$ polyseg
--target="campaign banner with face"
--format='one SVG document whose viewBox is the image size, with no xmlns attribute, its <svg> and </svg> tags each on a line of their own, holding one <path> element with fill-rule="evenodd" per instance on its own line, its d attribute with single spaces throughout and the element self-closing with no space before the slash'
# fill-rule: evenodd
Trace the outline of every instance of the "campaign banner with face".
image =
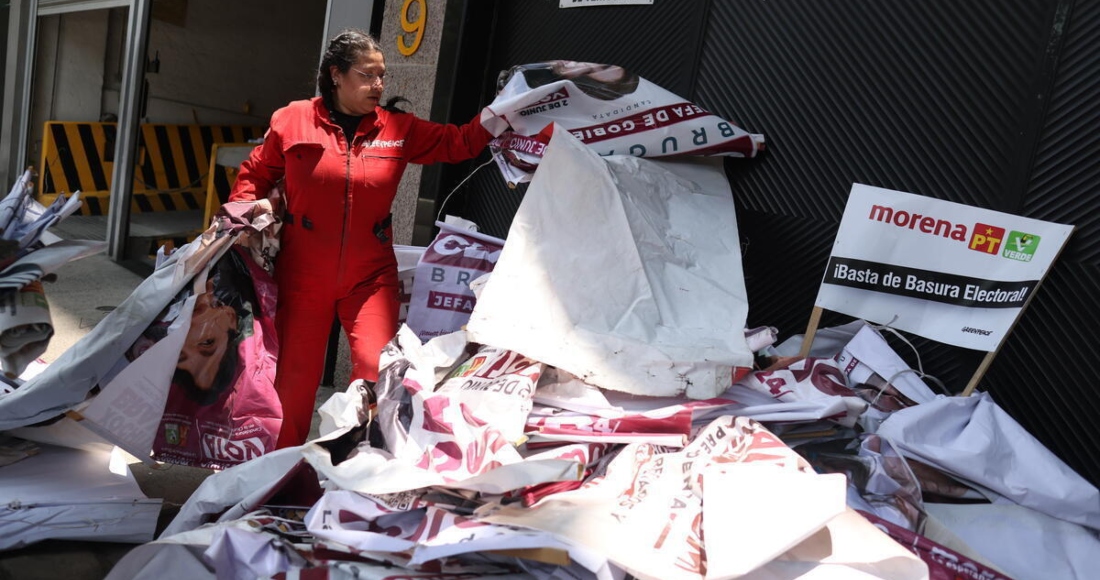
<svg viewBox="0 0 1100 580">
<path fill-rule="evenodd" d="M 936 341 L 974 350 L 994 351 L 1002 341 L 1068 239 L 1074 227 L 861 184 L 853 185 L 815 304 L 816 306 L 904 330 Z"/>
<path fill-rule="evenodd" d="M 170 334 L 171 322 L 183 316 L 189 316 L 189 323 L 177 338 L 177 349 L 157 358 L 161 366 L 175 357 L 175 362 L 167 377 L 170 382 L 158 427 L 152 438 L 153 458 L 168 463 L 223 469 L 253 459 L 274 450 L 282 419 L 282 409 L 273 385 L 278 348 L 274 325 L 276 291 L 274 279 L 237 245 L 214 263 L 201 292 L 186 292 L 194 306 L 191 312 L 175 313 L 175 302 L 142 334 L 127 353 L 127 358 L 138 360 Z"/>
<path fill-rule="evenodd" d="M 529 181 L 553 132 L 552 125 L 560 126 L 601 155 L 631 155 L 639 157 L 664 157 L 678 155 L 715 155 L 751 158 L 764 148 L 764 135 L 753 134 L 620 66 L 592 63 L 556 60 L 516 66 L 500 74 L 496 99 L 482 111 L 481 124 L 498 137 L 490 145 L 499 168 L 510 185 Z"/>
</svg>

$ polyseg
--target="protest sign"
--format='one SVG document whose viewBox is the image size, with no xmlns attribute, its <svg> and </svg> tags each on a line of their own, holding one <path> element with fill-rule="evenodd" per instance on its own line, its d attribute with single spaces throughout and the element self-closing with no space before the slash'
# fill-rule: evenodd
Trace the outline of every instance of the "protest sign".
<svg viewBox="0 0 1100 580">
<path fill-rule="evenodd" d="M 1065 244 L 1073 227 L 860 184 L 853 185 L 815 306 L 901 329 L 936 341 L 974 350 L 996 351 Z"/>
</svg>

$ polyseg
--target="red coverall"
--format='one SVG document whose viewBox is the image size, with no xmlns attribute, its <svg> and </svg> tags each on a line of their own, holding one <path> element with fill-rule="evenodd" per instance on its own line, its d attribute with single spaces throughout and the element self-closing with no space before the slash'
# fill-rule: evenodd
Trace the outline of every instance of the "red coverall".
<svg viewBox="0 0 1100 580">
<path fill-rule="evenodd" d="M 293 102 L 274 113 L 264 141 L 242 165 L 229 201 L 262 200 L 281 177 L 285 177 L 286 211 L 275 272 L 278 289 L 276 324 L 280 348 L 275 385 L 283 407 L 284 418 L 278 448 L 303 444 L 310 430 L 316 391 L 322 378 L 327 341 L 334 316 L 338 316 L 349 342 L 352 362 L 351 379 L 377 380 L 380 350 L 397 332 L 397 269 L 389 217 L 400 179 L 408 163 L 460 162 L 477 156 L 492 137 L 476 118 L 464 126 L 438 124 L 380 108 L 362 118 L 350 147 L 341 128 L 331 121 L 321 98 Z"/>
</svg>

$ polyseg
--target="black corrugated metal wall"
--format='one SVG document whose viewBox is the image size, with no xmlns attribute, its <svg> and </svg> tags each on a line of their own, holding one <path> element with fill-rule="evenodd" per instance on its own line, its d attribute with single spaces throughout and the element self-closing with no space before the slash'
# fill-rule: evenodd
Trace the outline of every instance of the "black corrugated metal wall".
<svg viewBox="0 0 1100 580">
<path fill-rule="evenodd" d="M 1056 50 L 1057 60 L 1043 118 L 1019 209 L 1021 215 L 1076 225 L 1072 239 L 1003 350 L 984 385 L 1016 418 L 1096 484 L 1100 479 L 1100 434 L 1094 426 L 1100 410 L 1100 295 L 1100 165 L 1097 161 L 1100 150 L 1100 1 L 1060 2 L 1061 12 L 1053 23 L 1052 37 L 1062 27 L 1064 37 Z"/>
<path fill-rule="evenodd" d="M 1095 193 L 1100 165 L 1092 161 L 1100 140 L 1100 0 L 858 0 L 711 1 L 657 0 L 651 5 L 559 10 L 557 0 L 525 0 L 490 3 L 468 8 L 467 17 L 493 19 L 487 71 L 482 94 L 500 70 L 516 64 L 556 58 L 620 64 L 767 139 L 768 152 L 753 161 L 729 160 L 726 165 L 738 206 L 738 225 L 743 239 L 751 325 L 774 325 L 786 337 L 804 330 L 851 184 L 858 182 L 1076 226 L 1074 236 L 980 385 L 1025 427 L 1089 480 L 1100 482 L 1100 440 L 1091 422 L 1100 412 L 1096 390 L 1100 334 L 1100 236 L 1100 196 Z M 504 237 L 524 190 L 507 191 L 497 173 L 485 169 L 456 193 L 447 210 L 478 222 L 487 233 Z M 925 369 L 959 392 L 984 354 L 912 338 Z M 823 326 L 848 320 L 835 314 L 823 319 Z M 916 360 L 896 344 L 912 365 Z"/>
<path fill-rule="evenodd" d="M 660 0 L 642 10 L 631 7 L 606 7 L 575 9 L 558 9 L 558 0 L 465 0 L 462 4 L 462 27 L 469 30 L 455 47 L 447 46 L 448 35 L 445 30 L 441 60 L 454 51 L 466 52 L 465 60 L 484 59 L 489 62 L 457 64 L 452 90 L 437 86 L 436 94 L 449 95 L 464 105 L 450 110 L 471 109 L 467 101 L 469 93 L 478 92 L 483 95 L 481 105 L 489 104 L 498 73 L 514 65 L 554 59 L 615 63 L 630 69 L 678 94 L 688 95 L 692 89 L 695 64 L 704 39 L 701 33 L 706 21 L 706 10 L 684 8 L 689 4 L 705 8 L 707 2 L 676 2 Z M 491 164 L 478 173 L 446 202 L 445 211 L 476 221 L 483 232 L 503 238 L 526 188 L 522 185 L 514 191 L 508 190 Z M 425 168 L 444 173 L 439 185 L 441 202 L 455 184 L 466 176 L 467 167 L 457 168 Z M 473 87 L 469 81 L 472 71 L 479 67 L 485 70 L 480 89 Z M 469 117 L 456 113 L 436 120 L 462 121 Z M 454 21 L 461 18 L 449 16 L 451 28 L 460 28 Z M 433 104 L 433 112 L 444 109 L 439 102 Z M 489 159 L 486 153 L 477 163 Z"/>
</svg>

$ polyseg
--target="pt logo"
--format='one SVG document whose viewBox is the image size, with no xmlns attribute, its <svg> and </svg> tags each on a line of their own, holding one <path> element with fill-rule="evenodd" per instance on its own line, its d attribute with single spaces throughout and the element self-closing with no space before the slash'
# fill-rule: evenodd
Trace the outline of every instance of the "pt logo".
<svg viewBox="0 0 1100 580">
<path fill-rule="evenodd" d="M 1002 228 L 980 223 L 976 223 L 968 246 L 969 249 L 996 255 L 999 251 L 1001 245 L 1004 238 L 1005 230 Z"/>
<path fill-rule="evenodd" d="M 1040 236 L 1032 234 L 1016 231 L 1011 231 L 1007 237 L 1002 256 L 1010 259 L 1027 262 L 1031 261 L 1039 244 Z"/>
</svg>

